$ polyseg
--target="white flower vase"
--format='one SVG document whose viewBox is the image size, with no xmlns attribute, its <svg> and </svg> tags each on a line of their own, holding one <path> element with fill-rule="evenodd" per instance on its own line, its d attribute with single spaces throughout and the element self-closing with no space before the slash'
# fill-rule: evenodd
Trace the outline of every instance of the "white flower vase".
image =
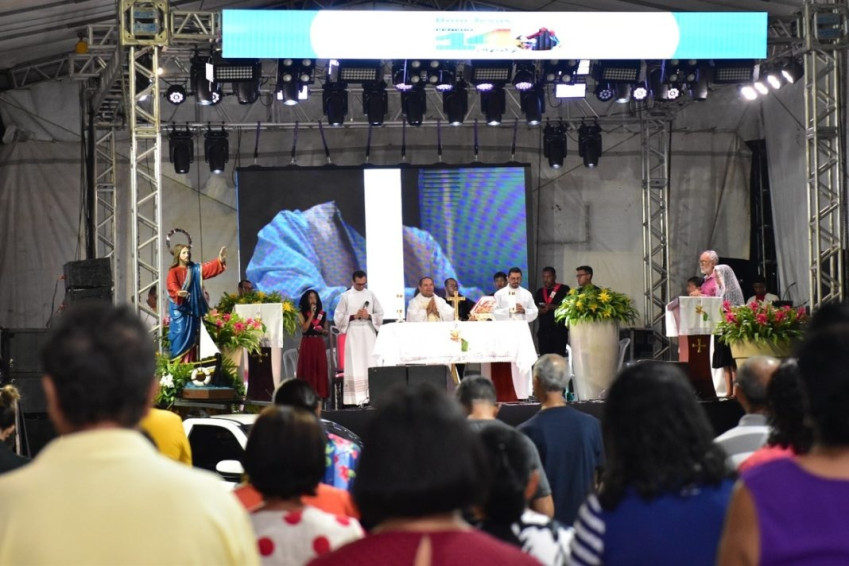
<svg viewBox="0 0 849 566">
<path fill-rule="evenodd" d="M 243 382 L 245 378 L 245 371 L 247 363 L 246 349 L 241 347 L 233 349 L 228 348 L 221 350 L 222 356 L 229 358 L 237 368 L 237 374 Z"/>
<path fill-rule="evenodd" d="M 571 323 L 569 327 L 569 340 L 573 358 L 572 363 L 575 393 L 578 400 L 600 399 L 612 383 L 616 375 L 619 355 L 619 322 L 607 321 Z"/>
</svg>

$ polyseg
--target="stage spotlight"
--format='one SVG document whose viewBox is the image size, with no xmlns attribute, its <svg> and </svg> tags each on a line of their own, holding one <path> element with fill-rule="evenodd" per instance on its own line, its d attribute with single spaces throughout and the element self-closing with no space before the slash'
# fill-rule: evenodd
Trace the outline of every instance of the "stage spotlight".
<svg viewBox="0 0 849 566">
<path fill-rule="evenodd" d="M 626 103 L 630 101 L 631 95 L 631 85 L 626 83 L 614 83 L 615 98 L 617 103 Z"/>
<path fill-rule="evenodd" d="M 774 68 L 769 70 L 765 72 L 764 78 L 768 85 L 774 90 L 779 90 L 783 85 L 785 81 L 781 73 L 778 68 Z"/>
<path fill-rule="evenodd" d="M 784 66 L 781 71 L 781 75 L 788 83 L 792 84 L 799 80 L 804 75 L 804 67 L 796 60 L 791 58 Z"/>
<path fill-rule="evenodd" d="M 426 109 L 426 94 L 424 88 L 424 84 L 419 83 L 419 85 L 406 92 L 401 92 L 401 102 L 402 110 L 406 118 L 408 124 L 412 126 L 421 126 L 423 122 Z"/>
<path fill-rule="evenodd" d="M 480 92 L 480 98 L 481 108 L 485 116 L 487 124 L 491 126 L 496 126 L 501 124 L 503 115 L 506 110 L 506 97 L 505 92 L 502 86 L 497 86 L 490 90 Z"/>
<path fill-rule="evenodd" d="M 548 158 L 548 163 L 551 168 L 557 169 L 562 167 L 567 153 L 566 140 L 566 128 L 562 123 L 558 125 L 554 125 L 547 123 L 543 131 L 543 151 L 544 157 Z"/>
<path fill-rule="evenodd" d="M 299 86 L 297 82 L 284 82 L 278 84 L 276 91 L 276 96 L 277 100 L 282 101 L 284 105 L 291 106 L 297 105 L 299 102 Z"/>
<path fill-rule="evenodd" d="M 259 83 L 252 81 L 233 82 L 233 94 L 237 97 L 238 103 L 243 105 L 252 104 L 259 98 Z"/>
<path fill-rule="evenodd" d="M 580 60 L 551 60 L 549 61 L 544 61 L 543 64 L 541 80 L 547 83 L 574 83 L 578 75 Z"/>
<path fill-rule="evenodd" d="M 224 171 L 225 166 L 229 159 L 229 147 L 228 134 L 223 128 L 219 131 L 214 131 L 210 127 L 205 135 L 205 160 L 209 165 L 210 171 L 216 175 Z"/>
<path fill-rule="evenodd" d="M 594 93 L 598 100 L 605 102 L 612 100 L 615 95 L 615 92 L 611 84 L 607 83 L 598 83 L 595 88 Z"/>
<path fill-rule="evenodd" d="M 558 83 L 554 85 L 554 94 L 556 98 L 563 99 L 582 99 L 586 97 L 587 85 L 584 78 L 579 78 L 573 83 Z"/>
<path fill-rule="evenodd" d="M 680 97 L 681 89 L 675 84 L 666 84 L 666 100 L 675 100 Z"/>
<path fill-rule="evenodd" d="M 210 58 L 209 63 L 212 67 L 212 80 L 218 83 L 237 82 L 248 82 L 257 83 L 261 80 L 262 68 L 261 60 L 255 59 L 226 59 L 219 56 L 221 55 L 215 55 Z"/>
<path fill-rule="evenodd" d="M 443 110 L 450 125 L 454 126 L 458 126 L 463 123 L 465 116 L 468 111 L 468 94 L 465 82 L 461 80 L 456 83 L 451 91 L 443 92 Z"/>
<path fill-rule="evenodd" d="M 322 99 L 324 112 L 330 125 L 339 126 L 343 124 L 348 111 L 348 92 L 344 83 L 328 83 L 324 84 Z"/>
<path fill-rule="evenodd" d="M 752 86 L 753 86 L 756 91 L 761 95 L 766 95 L 769 93 L 769 89 L 766 84 L 763 80 L 759 80 L 754 82 Z"/>
<path fill-rule="evenodd" d="M 169 135 L 169 151 L 170 161 L 174 166 L 175 172 L 179 174 L 187 174 L 190 169 L 190 165 L 193 161 L 194 153 L 194 143 L 192 133 L 188 129 L 184 131 L 173 130 Z"/>
<path fill-rule="evenodd" d="M 638 80 L 642 66 L 642 62 L 638 60 L 616 60 L 612 61 L 601 61 L 596 64 L 593 75 L 596 80 L 600 82 L 617 83 L 621 82 L 625 83 L 632 84 Z"/>
<path fill-rule="evenodd" d="M 427 79 L 428 83 L 434 86 L 437 91 L 444 92 L 452 90 L 456 81 L 456 64 L 451 62 L 434 60 L 430 60 L 427 70 Z"/>
<path fill-rule="evenodd" d="M 584 167 L 593 168 L 597 166 L 602 153 L 602 144 L 601 129 L 597 123 L 590 125 L 582 123 L 579 128 L 578 135 L 579 154 L 583 159 Z"/>
<path fill-rule="evenodd" d="M 751 82 L 754 78 L 754 74 L 755 64 L 753 60 L 714 60 L 714 74 L 712 82 L 716 84 L 735 84 Z"/>
<path fill-rule="evenodd" d="M 185 87 L 181 85 L 170 85 L 166 92 L 166 98 L 171 104 L 176 105 L 182 104 L 185 100 L 187 95 Z"/>
<path fill-rule="evenodd" d="M 641 101 L 647 98 L 648 94 L 648 89 L 645 82 L 640 82 L 635 85 L 632 90 L 631 95 L 634 99 L 634 100 Z"/>
<path fill-rule="evenodd" d="M 516 70 L 512 81 L 515 88 L 519 91 L 526 91 L 532 89 L 536 83 L 535 70 L 534 64 L 529 62 L 517 61 L 516 64 Z"/>
<path fill-rule="evenodd" d="M 349 84 L 354 83 L 362 84 L 368 82 L 374 82 L 382 80 L 382 62 L 378 60 L 338 60 L 338 76 L 337 81 Z"/>
<path fill-rule="evenodd" d="M 753 85 L 749 84 L 750 85 L 742 85 L 739 89 L 740 94 L 745 100 L 749 101 L 753 101 L 758 98 L 758 94 Z"/>
<path fill-rule="evenodd" d="M 388 111 L 388 96 L 386 90 L 386 84 L 383 80 L 375 83 L 363 83 L 363 112 L 366 116 L 369 124 L 377 126 L 383 125 L 385 116 Z"/>
<path fill-rule="evenodd" d="M 475 85 L 476 89 L 482 92 L 490 91 L 497 87 L 502 87 L 510 81 L 512 73 L 513 63 L 510 61 L 476 61 L 474 66 L 471 69 L 471 82 Z"/>
<path fill-rule="evenodd" d="M 201 105 L 214 105 L 220 103 L 222 95 L 221 85 L 207 77 L 207 65 L 209 62 L 209 57 L 196 56 L 192 60 L 190 71 L 190 79 L 193 92 L 197 103 Z"/>
<path fill-rule="evenodd" d="M 545 108 L 544 98 L 545 92 L 543 85 L 536 85 L 532 88 L 520 92 L 520 104 L 528 125 L 536 125 L 540 124 Z"/>
</svg>

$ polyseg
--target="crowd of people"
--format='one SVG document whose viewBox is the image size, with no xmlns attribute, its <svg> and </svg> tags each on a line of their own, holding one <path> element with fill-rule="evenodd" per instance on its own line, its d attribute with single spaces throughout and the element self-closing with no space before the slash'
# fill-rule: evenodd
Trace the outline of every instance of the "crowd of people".
<svg viewBox="0 0 849 566">
<path fill-rule="evenodd" d="M 328 321 L 319 295 L 310 289 L 299 300 L 302 356 L 297 378 L 283 381 L 252 427 L 243 456 L 244 480 L 231 494 L 217 476 L 191 468 L 191 451 L 177 415 L 150 408 L 156 392 L 154 349 L 145 323 L 130 308 L 94 303 L 72 306 L 52 329 L 41 356 L 48 414 L 59 435 L 32 462 L 20 457 L 4 441 L 15 434 L 19 394 L 12 385 L 0 388 L 0 564 L 164 564 L 397 565 L 534 564 L 849 564 L 849 390 L 849 306 L 825 306 L 814 315 L 792 359 L 782 361 L 766 356 L 752 357 L 732 373 L 736 397 L 745 413 L 738 425 L 717 437 L 687 378 L 675 364 L 646 361 L 625 366 L 610 387 L 601 421 L 566 401 L 569 373 L 558 325 L 539 325 L 540 341 L 556 351 L 542 353 L 532 369 L 532 389 L 540 410 L 516 429 L 500 419 L 496 386 L 491 378 L 467 374 L 453 396 L 426 385 L 396 389 L 374 404 L 365 439 L 347 437 L 321 418 L 322 384 L 307 377 L 325 371 L 324 342 Z M 363 272 L 354 272 L 352 288 L 341 296 L 333 321 L 347 331 L 346 370 L 354 367 L 384 314 Z M 552 315 L 554 302 L 569 290 L 548 267 L 536 297 L 521 287 L 522 271 L 513 267 L 495 295 L 497 316 L 525 320 Z M 437 297 L 431 277 L 422 279 L 412 320 L 451 320 L 462 311 L 456 284 L 445 282 L 446 298 Z M 730 275 L 703 253 L 705 280 L 691 281 L 694 293 L 729 297 Z M 577 268 L 578 288 L 593 285 L 591 266 Z M 354 381 L 347 400 L 358 402 L 362 386 Z"/>
</svg>

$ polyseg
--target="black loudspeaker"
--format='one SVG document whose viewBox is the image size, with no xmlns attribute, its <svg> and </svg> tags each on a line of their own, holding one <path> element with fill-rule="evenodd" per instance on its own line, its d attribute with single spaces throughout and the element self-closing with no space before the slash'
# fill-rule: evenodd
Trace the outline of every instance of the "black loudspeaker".
<svg viewBox="0 0 849 566">
<path fill-rule="evenodd" d="M 407 366 L 407 382 L 409 386 L 416 386 L 422 383 L 427 383 L 438 389 L 445 390 L 450 376 L 450 370 L 448 366 L 436 366 L 428 365 L 426 366 Z"/>
<path fill-rule="evenodd" d="M 653 359 L 654 338 L 652 329 L 648 328 L 625 328 L 620 330 L 620 339 L 630 337 L 631 339 L 625 359 L 627 361 L 643 359 Z"/>
<path fill-rule="evenodd" d="M 64 265 L 64 278 L 66 291 L 70 289 L 103 288 L 111 288 L 113 284 L 110 260 L 106 258 L 69 262 Z"/>
<path fill-rule="evenodd" d="M 112 302 L 112 291 L 111 287 L 96 287 L 94 288 L 76 288 L 68 289 L 65 296 L 65 302 L 69 305 L 84 302 L 97 301 Z"/>
<path fill-rule="evenodd" d="M 401 385 L 406 386 L 407 382 L 407 368 L 403 366 L 388 366 L 386 367 L 369 367 L 368 372 L 369 400 L 372 405 L 394 387 Z"/>
<path fill-rule="evenodd" d="M 48 334 L 47 329 L 0 329 L 0 357 L 3 363 L 1 370 L 5 379 L 9 379 L 11 375 L 25 373 L 37 373 L 41 372 L 40 356 L 43 346 L 46 342 Z"/>
</svg>

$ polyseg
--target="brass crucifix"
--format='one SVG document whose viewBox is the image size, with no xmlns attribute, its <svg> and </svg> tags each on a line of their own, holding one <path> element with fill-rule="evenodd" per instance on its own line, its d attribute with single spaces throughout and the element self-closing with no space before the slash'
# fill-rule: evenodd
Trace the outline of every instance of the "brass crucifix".
<svg viewBox="0 0 849 566">
<path fill-rule="evenodd" d="M 454 320 L 457 321 L 459 320 L 459 304 L 463 301 L 465 301 L 465 297 L 459 295 L 458 291 L 455 291 L 452 297 L 446 299 L 448 303 L 453 303 L 454 311 Z"/>
</svg>

